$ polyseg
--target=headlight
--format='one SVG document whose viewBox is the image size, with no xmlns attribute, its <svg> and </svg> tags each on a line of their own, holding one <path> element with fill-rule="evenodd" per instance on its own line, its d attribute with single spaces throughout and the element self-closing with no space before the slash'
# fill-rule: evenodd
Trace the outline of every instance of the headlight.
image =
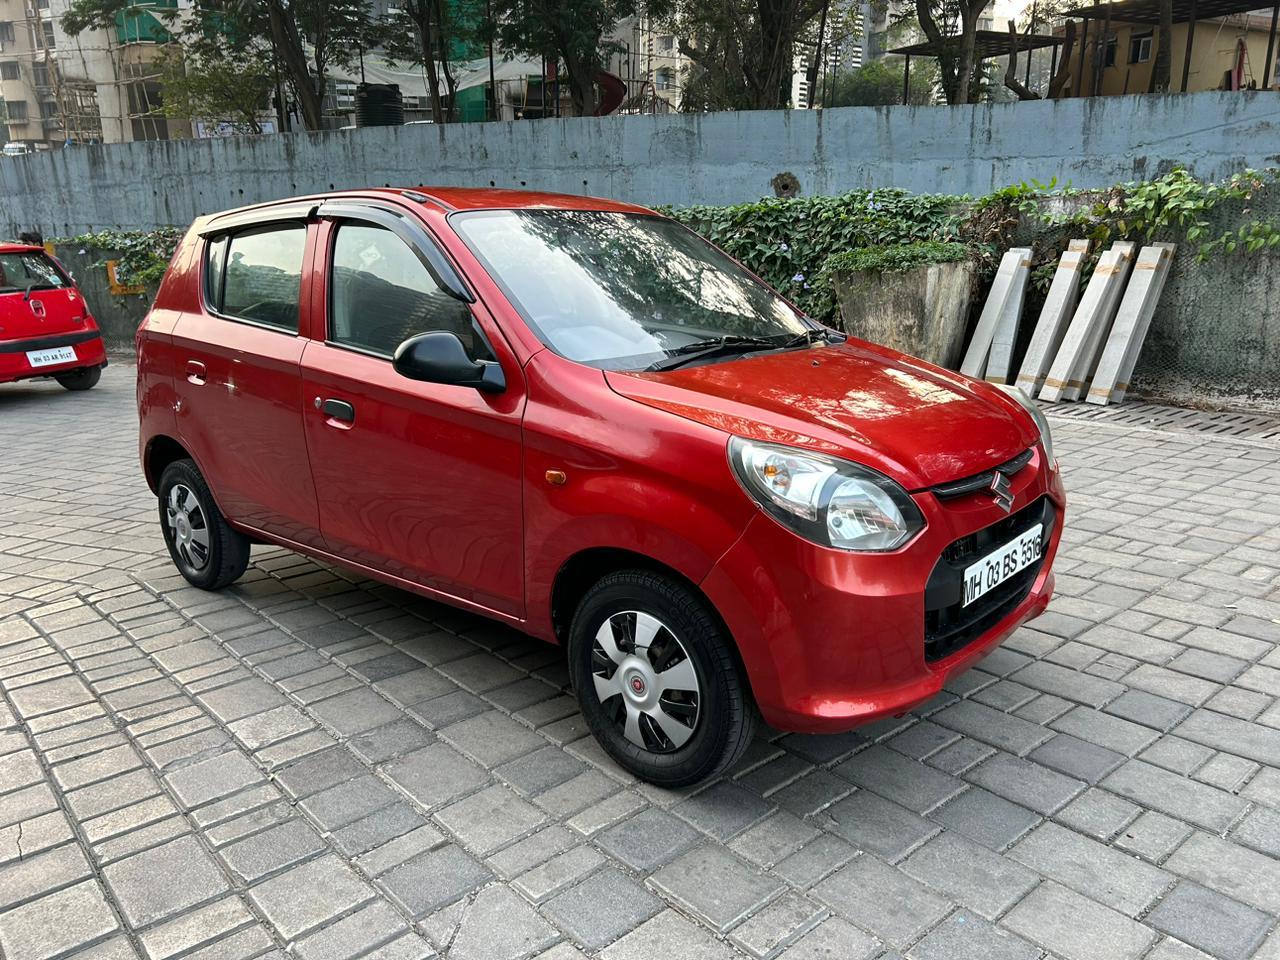
<svg viewBox="0 0 1280 960">
<path fill-rule="evenodd" d="M 763 443 L 735 437 L 729 441 L 729 463 L 744 488 L 772 517 L 804 538 L 819 545 L 859 552 L 892 551 L 906 542 L 925 525 L 922 514 L 905 490 L 896 482 L 872 470 L 847 461 L 776 444 Z"/>
<path fill-rule="evenodd" d="M 1021 389 L 1015 385 L 1007 384 L 997 384 L 999 388 L 1003 390 L 1023 406 L 1031 416 L 1040 432 L 1040 437 L 1044 450 L 1045 455 L 1050 465 L 1056 466 L 1049 422 L 1037 405 L 1023 393 Z"/>
</svg>

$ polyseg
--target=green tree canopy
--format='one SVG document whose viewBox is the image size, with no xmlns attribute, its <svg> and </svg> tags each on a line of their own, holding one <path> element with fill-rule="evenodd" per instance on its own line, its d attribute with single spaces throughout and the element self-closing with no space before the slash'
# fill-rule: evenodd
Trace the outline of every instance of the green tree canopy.
<svg viewBox="0 0 1280 960">
<path fill-rule="evenodd" d="M 562 65 L 566 74 L 574 113 L 580 116 L 592 115 L 597 105 L 595 76 L 616 46 L 605 37 L 622 18 L 641 12 L 645 0 L 492 0 L 492 19 L 484 34 L 492 36 L 504 50 L 532 57 L 545 57 Z"/>
<path fill-rule="evenodd" d="M 854 69 L 837 73 L 830 82 L 831 88 L 825 101 L 827 106 L 874 106 L 903 104 L 903 69 L 900 60 L 874 60 Z M 910 76 L 907 104 L 925 105 L 933 102 L 937 77 L 936 68 L 924 61 L 918 64 L 913 60 Z"/>
</svg>

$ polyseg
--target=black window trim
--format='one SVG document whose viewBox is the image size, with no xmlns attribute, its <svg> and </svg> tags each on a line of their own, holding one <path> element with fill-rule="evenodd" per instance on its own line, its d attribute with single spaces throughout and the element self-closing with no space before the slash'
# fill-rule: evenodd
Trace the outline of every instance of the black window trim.
<svg viewBox="0 0 1280 960">
<path fill-rule="evenodd" d="M 302 337 L 302 287 L 306 279 L 306 241 L 309 237 L 304 237 L 303 262 L 300 267 L 298 317 L 292 330 L 276 325 L 224 312 L 222 308 L 222 296 L 225 291 L 226 271 L 225 258 L 223 264 L 217 303 L 212 302 L 209 295 L 209 261 L 213 245 L 226 242 L 226 252 L 229 252 L 230 241 L 235 235 L 273 227 L 301 226 L 305 234 L 309 229 L 309 222 L 292 216 L 277 220 L 258 220 L 236 224 L 231 227 L 215 231 L 199 233 L 205 242 L 201 255 L 201 271 L 200 288 L 202 305 L 206 312 L 220 319 L 249 326 L 287 336 Z"/>
<path fill-rule="evenodd" d="M 317 212 L 318 218 L 333 221 L 335 228 L 325 258 L 325 289 L 326 293 L 325 344 L 331 347 L 390 362 L 394 354 L 333 340 L 332 336 L 333 322 L 333 258 L 336 251 L 337 232 L 345 222 L 364 223 L 387 230 L 408 246 L 443 292 L 467 305 L 477 302 L 435 240 L 425 229 L 390 207 L 354 201 L 330 201 L 322 205 Z M 428 258 L 439 257 L 439 262 L 452 278 L 455 288 L 450 290 Z M 472 313 L 473 323 L 478 334 L 491 354 L 496 356 L 488 337 Z"/>
<path fill-rule="evenodd" d="M 317 218 L 335 221 L 348 220 L 362 220 L 389 230 L 405 242 L 444 292 L 456 299 L 468 304 L 476 303 L 476 299 L 439 245 L 424 227 L 400 211 L 387 205 L 353 200 L 335 200 L 322 203 L 316 211 Z"/>
</svg>

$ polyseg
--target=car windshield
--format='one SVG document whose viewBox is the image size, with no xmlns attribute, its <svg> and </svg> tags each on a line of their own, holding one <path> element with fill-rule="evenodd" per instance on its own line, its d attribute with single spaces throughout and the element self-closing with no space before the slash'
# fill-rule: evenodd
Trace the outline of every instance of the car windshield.
<svg viewBox="0 0 1280 960">
<path fill-rule="evenodd" d="M 453 216 L 450 221 L 546 345 L 568 359 L 607 369 L 629 370 L 661 367 L 801 344 L 814 329 L 789 304 L 752 277 L 733 260 L 676 222 L 650 215 L 595 211 L 531 209 L 464 212 Z"/>
<path fill-rule="evenodd" d="M 49 289 L 67 286 L 68 282 L 53 260 L 44 253 L 31 251 L 27 252 L 0 253 L 0 294 L 8 294 L 16 292 L 24 292 L 30 289 Z"/>
</svg>

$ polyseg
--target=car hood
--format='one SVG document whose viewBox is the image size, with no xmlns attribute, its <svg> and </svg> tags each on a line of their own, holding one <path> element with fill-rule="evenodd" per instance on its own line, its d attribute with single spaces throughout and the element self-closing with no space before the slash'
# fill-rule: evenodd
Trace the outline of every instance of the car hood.
<svg viewBox="0 0 1280 960">
<path fill-rule="evenodd" d="M 605 377 L 616 393 L 746 438 L 806 447 L 874 467 L 912 491 L 976 474 L 1008 460 L 1032 445 L 1039 436 L 1033 422 L 1014 400 L 996 388 L 881 347 L 851 339 L 843 344 L 757 355 L 663 372 L 608 372 Z"/>
<path fill-rule="evenodd" d="M 84 319 L 87 313 L 85 303 L 76 289 L 72 287 L 33 290 L 28 301 L 21 292 L 0 293 L 0 341 L 30 339 L 82 330 L 86 328 Z"/>
</svg>

